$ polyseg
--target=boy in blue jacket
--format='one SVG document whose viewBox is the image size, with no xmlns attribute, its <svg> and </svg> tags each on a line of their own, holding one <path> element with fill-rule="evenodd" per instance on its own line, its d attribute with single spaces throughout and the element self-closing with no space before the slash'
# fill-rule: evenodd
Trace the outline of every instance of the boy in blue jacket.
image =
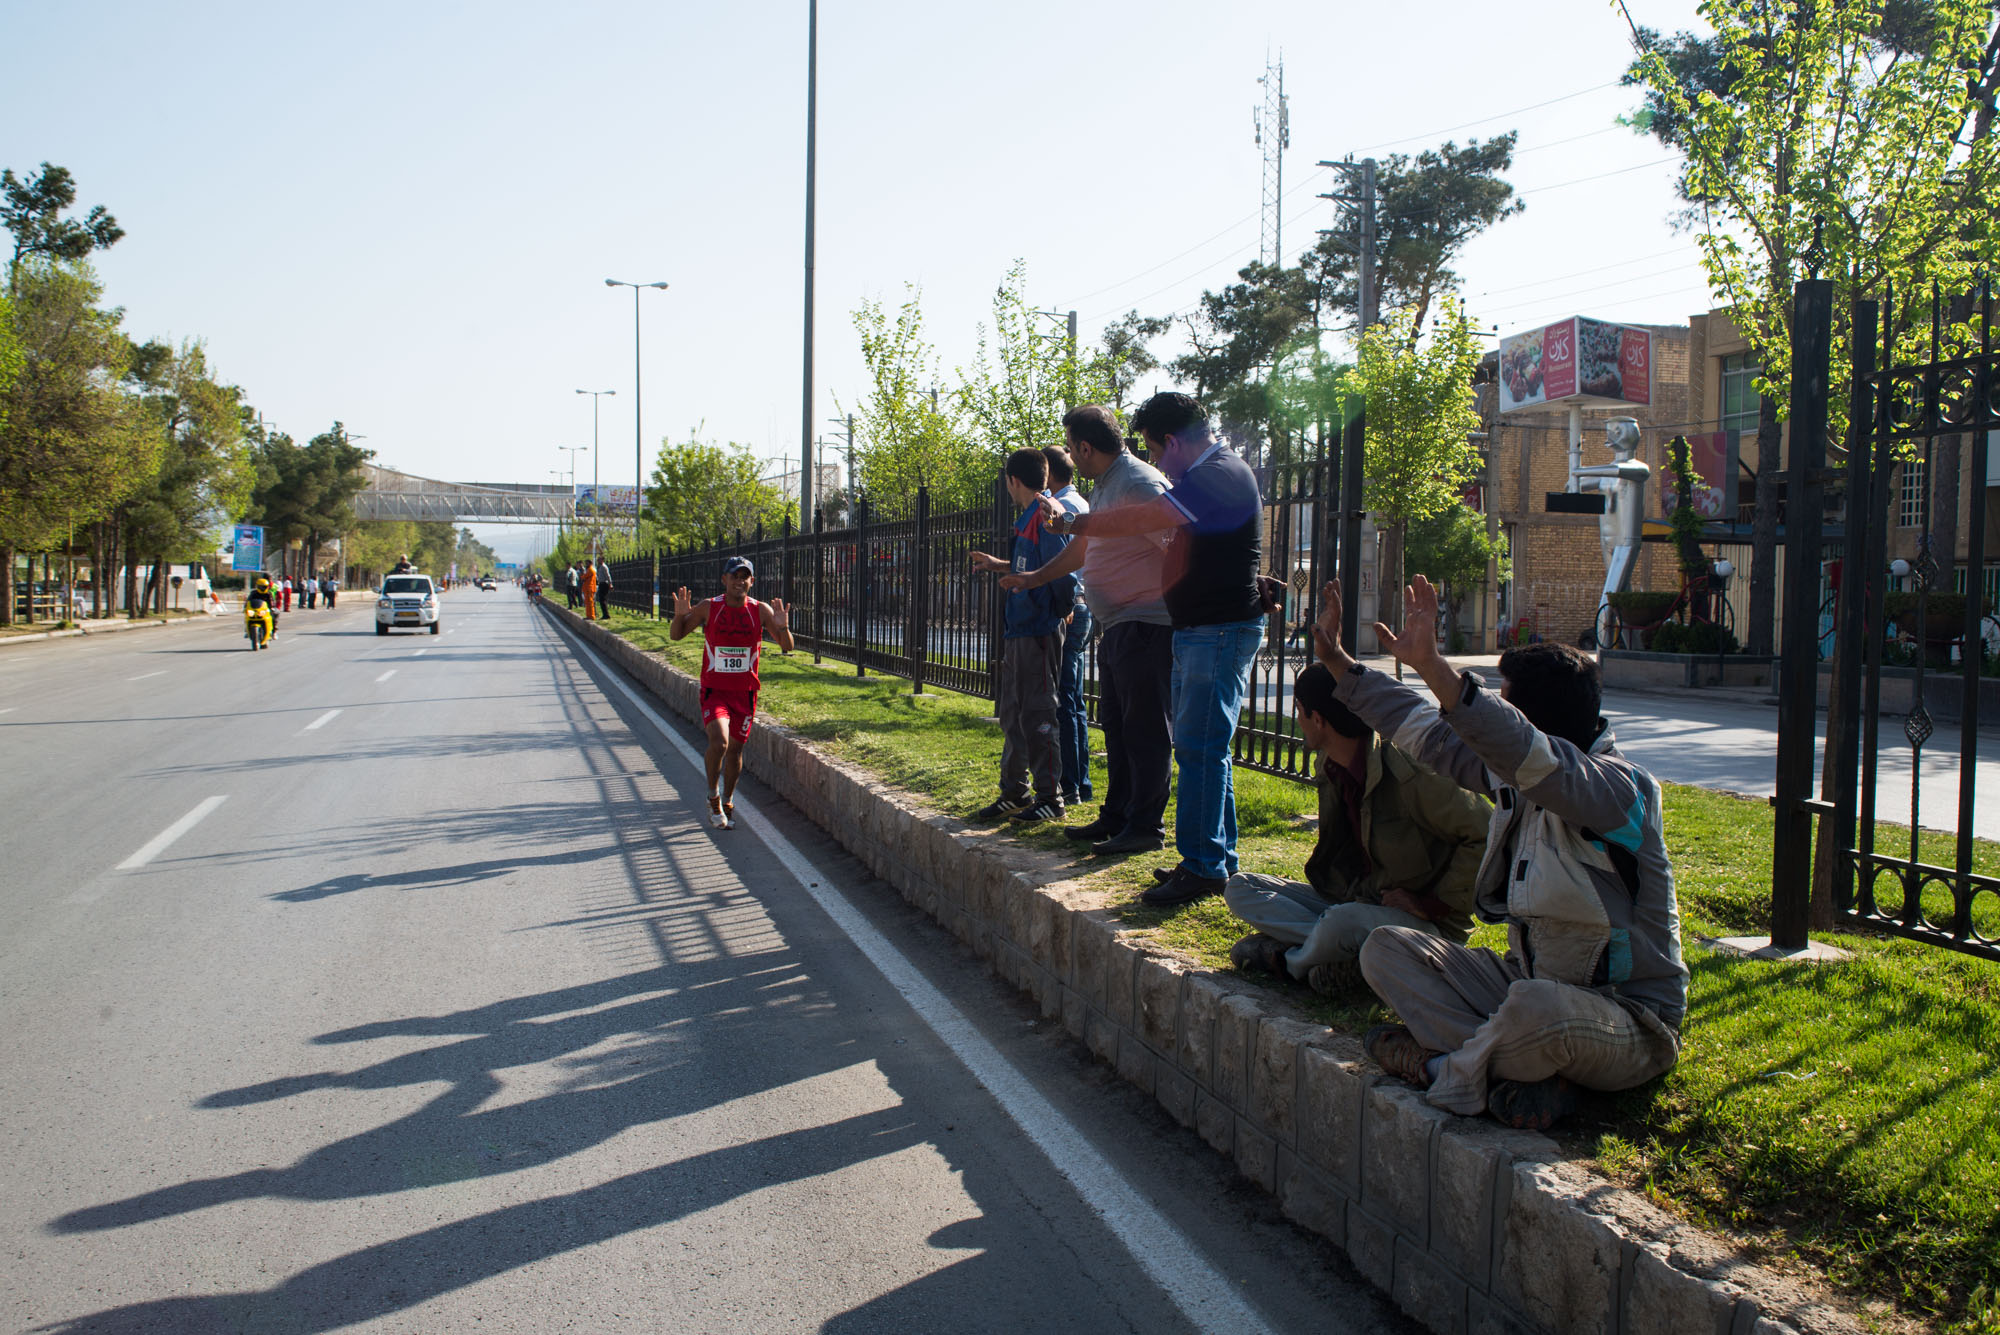
<svg viewBox="0 0 2000 1335">
<path fill-rule="evenodd" d="M 1062 819 L 1064 807 L 1059 793 L 1061 757 L 1057 694 L 1066 625 L 1076 602 L 1076 577 L 1067 574 L 1040 587 L 1007 594 L 997 710 L 1004 736 L 999 799 L 974 814 L 973 819 L 988 822 L 1006 818 L 1021 824 Z M 1028 574 L 1053 560 L 1070 541 L 1050 530 L 1041 500 L 1047 495 L 1048 461 L 1038 450 L 1019 449 L 1008 456 L 1001 477 L 1018 510 L 1014 530 L 1010 563 L 983 551 L 969 554 L 974 569 L 993 573 Z"/>
</svg>

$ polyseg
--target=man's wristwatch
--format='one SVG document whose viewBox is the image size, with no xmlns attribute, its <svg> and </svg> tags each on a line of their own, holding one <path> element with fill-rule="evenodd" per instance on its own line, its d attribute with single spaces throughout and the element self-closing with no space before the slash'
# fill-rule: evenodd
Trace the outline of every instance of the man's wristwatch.
<svg viewBox="0 0 2000 1335">
<path fill-rule="evenodd" d="M 1057 515 L 1051 522 L 1052 530 L 1060 536 L 1067 536 L 1071 534 L 1076 516 L 1075 512 L 1064 510 Z"/>
</svg>

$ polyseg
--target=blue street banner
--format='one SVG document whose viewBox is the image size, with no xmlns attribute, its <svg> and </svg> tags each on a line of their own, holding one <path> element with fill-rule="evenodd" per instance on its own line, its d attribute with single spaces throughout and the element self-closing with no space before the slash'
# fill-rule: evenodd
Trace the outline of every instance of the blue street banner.
<svg viewBox="0 0 2000 1335">
<path fill-rule="evenodd" d="M 234 530 L 234 548 L 231 568 L 236 571 L 261 571 L 263 567 L 264 543 L 264 530 L 262 526 L 252 525 L 235 525 Z"/>
</svg>

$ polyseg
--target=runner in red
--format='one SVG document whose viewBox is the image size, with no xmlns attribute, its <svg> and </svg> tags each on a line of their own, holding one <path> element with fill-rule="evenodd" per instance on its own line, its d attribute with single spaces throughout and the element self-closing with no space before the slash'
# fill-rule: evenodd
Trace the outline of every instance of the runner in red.
<svg viewBox="0 0 2000 1335">
<path fill-rule="evenodd" d="M 767 604 L 749 596 L 755 569 L 749 560 L 738 555 L 723 562 L 723 594 L 695 605 L 686 587 L 675 590 L 670 637 L 678 641 L 699 625 L 703 628 L 705 642 L 700 680 L 701 721 L 709 741 L 705 759 L 710 823 L 719 829 L 733 828 L 733 794 L 742 768 L 742 751 L 750 733 L 760 684 L 758 669 L 762 640 L 767 631 L 785 653 L 794 648 L 786 603 L 775 599 Z"/>
</svg>

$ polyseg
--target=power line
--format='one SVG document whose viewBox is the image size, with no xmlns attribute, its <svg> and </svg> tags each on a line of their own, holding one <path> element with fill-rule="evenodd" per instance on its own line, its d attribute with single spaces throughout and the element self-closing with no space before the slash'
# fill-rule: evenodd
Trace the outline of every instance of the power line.
<svg viewBox="0 0 2000 1335">
<path fill-rule="evenodd" d="M 1447 134 L 1556 104 L 1619 85 L 1618 79 L 1548 100 L 1502 112 L 1450 127 L 1369 146 L 1355 152 L 1368 153 L 1380 149 L 1434 138 L 1440 135 Z"/>
<path fill-rule="evenodd" d="M 1516 190 L 1515 195 L 1522 196 L 1546 192 L 1578 185 L 1667 164 L 1677 160 L 1671 157 L 1667 157 L 1650 162 L 1544 186 L 1538 186 L 1528 190 Z"/>
<path fill-rule="evenodd" d="M 1676 273 L 1687 273 L 1687 266 L 1675 266 L 1566 292 L 1522 300 L 1482 312 L 1489 313 L 1525 308 L 1578 296 L 1585 296 L 1601 291 Z"/>
<path fill-rule="evenodd" d="M 1623 267 L 1681 253 L 1680 247 L 1580 271 L 1575 271 L 1501 289 L 1489 289 L 1469 295 L 1476 298 L 1500 295 L 1535 288 L 1557 282 Z"/>
</svg>

